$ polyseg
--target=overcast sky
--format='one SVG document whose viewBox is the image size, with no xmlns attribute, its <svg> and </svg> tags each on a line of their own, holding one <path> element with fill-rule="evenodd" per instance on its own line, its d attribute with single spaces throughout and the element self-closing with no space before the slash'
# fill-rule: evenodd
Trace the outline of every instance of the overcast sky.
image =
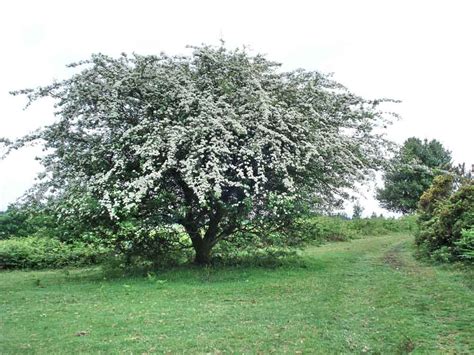
<svg viewBox="0 0 474 355">
<path fill-rule="evenodd" d="M 138 1 L 46 1 L 16 1 L 0 1 L 0 37 L 1 41 L 0 72 L 0 137 L 18 137 L 54 120 L 49 102 L 37 103 L 24 112 L 25 99 L 8 95 L 11 90 L 48 84 L 54 79 L 66 78 L 70 72 L 64 65 L 87 57 L 96 52 L 114 55 L 124 52 L 136 52 L 142 54 L 156 54 L 163 51 L 169 54 L 186 53 L 185 45 L 206 43 L 217 44 L 222 37 L 229 47 L 246 45 L 256 52 L 267 54 L 268 58 L 283 63 L 285 70 L 300 68 L 334 73 L 335 78 L 356 93 L 369 98 L 386 97 L 403 100 L 394 108 L 404 118 L 390 128 L 389 136 L 399 144 L 411 136 L 439 140 L 450 150 L 456 162 L 474 163 L 473 101 L 474 69 L 474 1 L 296 1 Z M 35 148 L 13 154 L 0 163 L 0 210 L 5 208 L 31 186 L 40 167 L 34 159 Z M 370 194 L 362 201 L 367 213 L 380 212 Z"/>
</svg>

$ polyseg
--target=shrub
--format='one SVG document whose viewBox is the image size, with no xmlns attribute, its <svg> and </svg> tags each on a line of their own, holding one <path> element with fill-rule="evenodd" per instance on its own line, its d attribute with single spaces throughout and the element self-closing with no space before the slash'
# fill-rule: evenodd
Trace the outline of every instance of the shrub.
<svg viewBox="0 0 474 355">
<path fill-rule="evenodd" d="M 31 268 L 35 269 L 48 268 L 58 268 L 68 266 L 79 266 L 99 263 L 110 251 L 109 249 L 94 245 L 89 245 L 81 242 L 77 242 L 68 244 L 52 238 L 34 237 L 25 237 L 23 238 L 13 238 L 6 240 L 0 241 L 0 268 Z"/>
<path fill-rule="evenodd" d="M 440 248 L 432 251 L 430 255 L 431 259 L 437 262 L 444 263 L 446 263 L 454 261 L 452 250 L 452 249 L 446 246 L 441 246 Z"/>
<path fill-rule="evenodd" d="M 318 216 L 309 218 L 301 225 L 302 234 L 304 234 L 304 240 L 312 242 L 339 241 L 344 241 L 364 236 L 373 236 L 404 232 L 414 232 L 416 228 L 416 216 L 406 216 L 399 219 L 378 217 L 376 218 L 368 218 L 348 220 L 343 218 L 332 216 Z"/>
<path fill-rule="evenodd" d="M 438 176 L 434 181 L 432 186 L 422 195 L 419 205 L 419 220 L 418 218 L 419 231 L 416 236 L 416 242 L 419 247 L 421 252 L 439 261 L 443 261 L 462 260 L 469 261 L 472 256 L 473 251 L 472 230 L 474 226 L 474 181 L 467 181 L 453 193 L 453 185 L 454 179 L 450 176 Z M 445 256 L 449 253 L 449 257 Z"/>
<path fill-rule="evenodd" d="M 297 249 L 283 246 L 261 246 L 257 248 L 252 248 L 248 246 L 242 249 L 238 249 L 231 243 L 227 243 L 224 241 L 217 246 L 213 254 L 213 263 L 220 265 L 230 265 L 276 267 L 288 263 L 294 262 L 295 264 L 299 264 L 298 253 Z"/>
<path fill-rule="evenodd" d="M 461 260 L 463 260 L 467 262 L 474 263 L 474 227 L 468 230 L 463 230 L 461 233 L 461 238 L 453 244 L 455 244 L 456 252 Z"/>
<path fill-rule="evenodd" d="M 381 217 L 362 219 L 356 219 L 348 221 L 349 227 L 355 234 L 360 236 L 383 235 L 392 233 L 413 232 L 416 230 L 416 216 L 412 215 L 408 215 L 400 218 L 385 218 Z"/>
<path fill-rule="evenodd" d="M 344 241 L 352 239 L 356 237 L 357 233 L 349 227 L 350 221 L 338 217 L 322 216 L 318 216 L 316 217 L 308 218 L 302 225 L 302 231 L 304 235 L 304 239 L 307 241 L 323 242 L 328 241 Z"/>
<path fill-rule="evenodd" d="M 18 237 L 37 236 L 56 236 L 58 233 L 58 227 L 54 216 L 44 208 L 39 208 L 35 205 L 28 206 L 10 205 L 6 211 L 0 213 L 0 240 Z"/>
<path fill-rule="evenodd" d="M 26 214 L 13 207 L 9 207 L 7 211 L 0 212 L 0 240 L 9 238 L 13 236 L 25 236 L 31 232 L 27 227 L 26 221 L 28 217 Z"/>
</svg>

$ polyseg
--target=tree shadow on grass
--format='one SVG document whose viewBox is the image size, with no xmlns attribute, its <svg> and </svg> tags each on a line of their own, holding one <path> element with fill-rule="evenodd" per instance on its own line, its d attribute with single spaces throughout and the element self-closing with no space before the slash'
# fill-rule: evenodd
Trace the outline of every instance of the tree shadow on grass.
<svg viewBox="0 0 474 355">
<path fill-rule="evenodd" d="M 122 279 L 140 279 L 144 278 L 165 280 L 178 283 L 227 282 L 235 281 L 242 278 L 249 274 L 257 275 L 272 272 L 307 269 L 310 266 L 309 259 L 297 254 L 270 254 L 250 255 L 244 254 L 230 257 L 226 257 L 218 256 L 212 259 L 212 263 L 208 265 L 196 265 L 191 262 L 175 263 L 156 266 L 148 264 L 122 265 L 104 264 L 102 267 L 102 277 L 109 280 Z"/>
<path fill-rule="evenodd" d="M 26 284 L 36 287 L 44 288 L 82 284 L 92 284 L 97 283 L 98 287 L 105 283 L 142 283 L 148 281 L 157 284 L 200 284 L 248 281 L 249 277 L 253 279 L 282 276 L 280 274 L 288 275 L 293 273 L 298 274 L 302 272 L 311 272 L 315 267 L 319 269 L 311 258 L 305 257 L 297 253 L 272 253 L 268 254 L 245 254 L 229 257 L 217 256 L 210 265 L 200 266 L 188 262 L 164 264 L 159 266 L 147 263 L 124 264 L 122 258 L 112 258 L 99 266 L 89 267 L 73 267 L 61 269 L 13 271 L 7 271 L 2 274 L 6 275 L 11 274 L 5 286 L 13 289 Z"/>
</svg>

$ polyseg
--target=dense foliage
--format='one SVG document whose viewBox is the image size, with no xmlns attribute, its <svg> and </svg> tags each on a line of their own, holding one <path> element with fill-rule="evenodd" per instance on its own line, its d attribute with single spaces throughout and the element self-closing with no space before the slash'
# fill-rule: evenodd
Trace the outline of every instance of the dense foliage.
<svg viewBox="0 0 474 355">
<path fill-rule="evenodd" d="M 196 253 L 196 263 L 209 263 L 211 249 L 220 240 L 228 240 L 238 233 L 259 234 L 277 231 L 284 234 L 299 212 L 309 205 L 316 210 L 336 205 L 354 184 L 370 177 L 372 170 L 382 167 L 388 143 L 380 133 L 388 118 L 377 108 L 383 100 L 369 101 L 355 95 L 324 74 L 306 71 L 280 72 L 279 65 L 259 55 L 253 56 L 246 51 L 204 46 L 194 48 L 191 56 L 121 56 L 115 59 L 98 53 L 87 60 L 71 65 L 78 72 L 69 79 L 36 89 L 21 90 L 14 94 L 26 94 L 30 103 L 40 98 L 50 97 L 56 100 L 56 122 L 14 142 L 7 142 L 11 151 L 37 140 L 43 142 L 47 154 L 40 159 L 46 169 L 36 191 L 41 196 L 62 201 L 57 208 L 61 220 L 74 219 L 90 220 L 101 236 L 121 235 L 121 241 L 145 240 L 150 234 L 161 235 L 159 244 L 164 251 L 181 243 L 174 232 L 176 224 L 183 226 Z M 165 227 L 171 233 L 162 233 Z"/>
<path fill-rule="evenodd" d="M 370 218 L 358 218 L 350 220 L 331 216 L 318 216 L 307 219 L 305 219 L 301 229 L 305 234 L 304 240 L 310 242 L 343 241 L 366 236 L 377 236 L 403 232 L 408 233 L 414 232 L 416 228 L 416 218 L 413 216 L 405 216 L 397 219 L 393 218 L 374 217 Z"/>
<path fill-rule="evenodd" d="M 392 211 L 404 213 L 411 213 L 416 211 L 418 202 L 422 194 L 431 184 L 434 177 L 451 168 L 451 153 L 443 147 L 441 143 L 436 140 L 427 141 L 412 137 L 406 140 L 396 155 L 391 159 L 391 163 L 384 175 L 384 188 L 377 190 L 377 198 L 383 207 Z"/>
<path fill-rule="evenodd" d="M 437 259 L 441 259 L 446 261 L 455 260 L 473 261 L 474 245 L 474 240 L 472 231 L 474 228 L 474 180 L 465 181 L 458 189 L 455 190 L 454 179 L 451 175 L 437 176 L 432 185 L 422 196 L 419 203 L 419 230 L 416 240 L 422 251 L 426 254 Z"/>
<path fill-rule="evenodd" d="M 470 227 L 469 229 L 465 229 L 461 231 L 461 238 L 454 242 L 456 250 L 458 257 L 462 260 L 470 263 L 474 263 L 474 227 Z"/>
<path fill-rule="evenodd" d="M 43 208 L 38 208 L 38 206 L 31 206 L 10 205 L 6 211 L 0 212 L 0 240 L 16 237 L 23 237 L 35 235 L 40 236 L 56 237 L 60 231 L 54 215 Z"/>
<path fill-rule="evenodd" d="M 0 241 L 0 269 L 5 268 L 32 268 L 36 269 L 47 268 L 59 268 L 67 266 L 80 266 L 98 263 L 104 259 L 110 252 L 108 249 L 79 242 L 69 243 L 61 242 L 55 238 L 37 237 L 25 237 L 23 238 L 13 238 L 6 240 Z"/>
<path fill-rule="evenodd" d="M 13 207 L 10 207 L 5 211 L 0 212 L 0 239 L 7 239 L 13 236 L 25 236 L 29 235 L 32 231 L 28 223 L 27 224 L 28 215 L 17 209 Z"/>
<path fill-rule="evenodd" d="M 42 229 L 40 233 L 27 237 L 12 237 L 7 240 L 0 241 L 0 268 L 56 268 L 66 266 L 75 266 L 102 263 L 104 268 L 114 273 L 124 269 L 136 270 L 134 269 L 147 270 L 185 263 L 191 256 L 190 251 L 179 250 L 179 244 L 163 252 L 162 238 L 159 233 L 153 233 L 141 239 L 124 240 L 120 234 L 110 235 L 106 246 L 103 240 L 86 233 L 81 236 L 80 240 L 62 240 L 46 236 L 57 234 L 57 226 L 51 229 Z M 270 233 L 260 236 L 254 234 L 236 233 L 231 240 L 224 240 L 216 246 L 213 255 L 213 262 L 217 264 L 242 264 L 274 266 L 290 262 L 298 262 L 293 256 L 297 256 L 298 248 L 307 245 L 319 245 L 327 242 L 346 241 L 366 236 L 377 236 L 398 233 L 412 233 L 415 228 L 415 216 L 408 216 L 397 219 L 373 218 L 346 219 L 335 216 L 317 216 L 297 220 L 293 237 L 289 242 L 281 233 Z M 188 238 L 182 227 L 176 226 L 177 243 L 186 243 Z M 161 233 L 168 233 L 167 229 L 163 229 Z"/>
</svg>

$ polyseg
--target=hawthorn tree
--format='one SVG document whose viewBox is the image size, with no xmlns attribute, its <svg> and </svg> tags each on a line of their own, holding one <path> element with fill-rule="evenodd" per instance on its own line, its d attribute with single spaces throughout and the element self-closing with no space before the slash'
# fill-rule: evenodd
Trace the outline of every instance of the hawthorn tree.
<svg viewBox="0 0 474 355">
<path fill-rule="evenodd" d="M 435 176 L 442 174 L 451 168 L 451 153 L 437 140 L 421 140 L 412 136 L 406 140 L 397 153 L 392 159 L 384 175 L 384 187 L 377 190 L 377 198 L 382 206 L 389 210 L 406 214 L 416 211 L 419 200 L 424 191 L 428 189 L 432 183 Z"/>
<path fill-rule="evenodd" d="M 7 142 L 9 151 L 39 140 L 44 144 L 46 154 L 39 158 L 46 169 L 36 190 L 46 197 L 60 196 L 69 199 L 61 213 L 62 218 L 91 211 L 81 205 L 93 202 L 95 211 L 113 232 L 129 238 L 161 235 L 158 245 L 165 245 L 167 232 L 179 225 L 184 229 L 195 252 L 195 263 L 209 263 L 213 246 L 220 240 L 231 239 L 238 232 L 261 233 L 285 229 L 295 218 L 295 210 L 308 203 L 315 209 L 336 204 L 355 183 L 370 178 L 370 173 L 384 165 L 384 153 L 390 144 L 380 132 L 391 118 L 379 109 L 379 104 L 387 100 L 367 100 L 353 94 L 329 77 L 318 72 L 301 70 L 282 72 L 279 65 L 260 55 L 252 55 L 245 50 L 203 45 L 194 48 L 189 56 L 122 55 L 114 58 L 101 54 L 71 65 L 77 72 L 68 79 L 40 88 L 16 91 L 12 94 L 25 94 L 30 102 L 48 96 L 56 100 L 56 122 L 18 140 Z M 123 232 L 130 221 L 134 223 L 129 234 Z"/>
</svg>

